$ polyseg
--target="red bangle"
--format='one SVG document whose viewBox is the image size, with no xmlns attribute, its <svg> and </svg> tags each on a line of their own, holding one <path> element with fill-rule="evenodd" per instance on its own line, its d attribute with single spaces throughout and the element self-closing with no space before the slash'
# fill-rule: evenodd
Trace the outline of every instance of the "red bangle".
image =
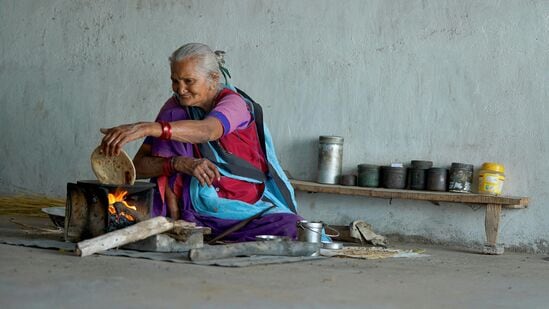
<svg viewBox="0 0 549 309">
<path fill-rule="evenodd" d="M 162 133 L 160 137 L 160 139 L 168 140 L 171 139 L 172 133 L 172 129 L 170 123 L 166 121 L 159 121 L 160 124 L 162 128 Z"/>
<path fill-rule="evenodd" d="M 172 158 L 165 158 L 162 166 L 163 174 L 163 175 L 167 176 L 171 176 L 172 175 L 174 171 L 173 162 Z"/>
</svg>

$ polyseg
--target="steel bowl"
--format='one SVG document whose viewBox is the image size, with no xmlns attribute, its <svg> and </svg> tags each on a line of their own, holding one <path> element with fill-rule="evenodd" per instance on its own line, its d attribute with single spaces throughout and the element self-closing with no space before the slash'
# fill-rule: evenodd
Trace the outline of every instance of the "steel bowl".
<svg viewBox="0 0 549 309">
<path fill-rule="evenodd" d="M 333 242 L 327 243 L 329 242 L 323 242 L 322 244 L 322 248 L 324 249 L 335 250 L 339 250 L 343 248 L 343 244 L 338 242 Z"/>
<path fill-rule="evenodd" d="M 267 235 L 258 235 L 255 237 L 256 241 L 283 241 L 290 240 L 290 237 L 286 236 Z"/>
</svg>

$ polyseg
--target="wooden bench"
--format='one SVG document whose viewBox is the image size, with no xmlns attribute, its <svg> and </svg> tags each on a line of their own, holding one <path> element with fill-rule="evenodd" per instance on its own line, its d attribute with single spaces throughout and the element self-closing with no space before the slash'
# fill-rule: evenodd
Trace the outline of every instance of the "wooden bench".
<svg viewBox="0 0 549 309">
<path fill-rule="evenodd" d="M 345 195 L 363 196 L 377 198 L 414 200 L 427 201 L 437 204 L 441 202 L 457 203 L 478 205 L 486 207 L 485 214 L 485 224 L 486 242 L 482 251 L 486 254 L 502 254 L 504 250 L 503 245 L 497 243 L 499 228 L 500 216 L 502 208 L 519 209 L 527 208 L 529 201 L 527 197 L 495 196 L 477 194 L 425 191 L 403 190 L 334 185 L 321 184 L 313 182 L 291 179 L 290 181 L 295 190 L 316 193 L 327 193 Z"/>
</svg>

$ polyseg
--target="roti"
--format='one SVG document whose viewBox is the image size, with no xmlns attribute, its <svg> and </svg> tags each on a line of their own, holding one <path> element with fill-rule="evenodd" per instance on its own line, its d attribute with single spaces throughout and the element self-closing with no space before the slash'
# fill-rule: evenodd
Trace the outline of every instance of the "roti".
<svg viewBox="0 0 549 309">
<path fill-rule="evenodd" d="M 100 183 L 114 185 L 134 184 L 136 177 L 135 167 L 131 159 L 123 149 L 118 156 L 107 156 L 101 152 L 101 146 L 98 146 L 91 155 L 91 165 L 93 171 Z"/>
</svg>

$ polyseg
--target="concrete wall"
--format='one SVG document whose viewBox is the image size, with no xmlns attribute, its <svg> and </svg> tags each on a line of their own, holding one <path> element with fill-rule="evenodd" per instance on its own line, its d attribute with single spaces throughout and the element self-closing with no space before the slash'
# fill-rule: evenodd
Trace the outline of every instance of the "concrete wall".
<svg viewBox="0 0 549 309">
<path fill-rule="evenodd" d="M 318 136 L 330 134 L 345 136 L 344 169 L 351 172 L 359 163 L 383 164 L 414 159 L 431 159 L 440 167 L 457 161 L 479 165 L 486 161 L 503 162 L 507 168 L 506 193 L 532 197 L 528 210 L 504 211 L 500 239 L 508 245 L 547 251 L 549 238 L 549 160 L 548 53 L 549 1 L 312 1 L 0 1 L 0 6 L 0 99 L 3 111 L 0 115 L 2 160 L 0 167 L 0 193 L 27 192 L 64 196 L 66 182 L 93 178 L 88 157 L 101 138 L 98 128 L 142 120 L 151 120 L 170 93 L 168 54 L 184 42 L 199 41 L 227 51 L 227 61 L 235 82 L 263 104 L 282 164 L 298 179 L 315 179 Z M 298 193 L 302 215 L 336 224 L 346 224 L 355 219 L 369 220 L 380 232 L 422 236 L 439 242 L 478 243 L 484 242 L 483 209 L 458 205 L 435 206 L 427 203 Z M 125 148 L 133 155 L 139 142 Z"/>
</svg>

